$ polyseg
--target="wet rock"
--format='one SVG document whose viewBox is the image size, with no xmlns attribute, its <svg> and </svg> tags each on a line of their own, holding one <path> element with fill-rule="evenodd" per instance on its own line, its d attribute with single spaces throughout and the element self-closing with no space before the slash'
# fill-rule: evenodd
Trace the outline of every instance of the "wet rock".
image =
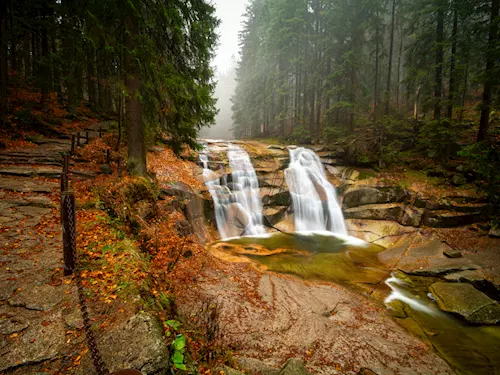
<svg viewBox="0 0 500 375">
<path fill-rule="evenodd" d="M 463 185 L 467 183 L 467 180 L 463 174 L 459 173 L 460 174 L 455 174 L 452 178 L 452 183 L 456 186 L 458 186 Z"/>
<path fill-rule="evenodd" d="M 412 207 L 406 207 L 400 204 L 372 204 L 370 205 L 365 205 L 344 210 L 344 216 L 348 219 L 361 219 L 386 220 L 395 221 L 403 225 L 418 227 L 423 213 L 423 210 Z"/>
<path fill-rule="evenodd" d="M 263 204 L 273 206 L 289 206 L 291 202 L 290 192 L 286 191 L 281 191 L 276 188 L 264 188 L 260 189 L 260 193 L 262 200 Z"/>
<path fill-rule="evenodd" d="M 451 248 L 444 251 L 443 254 L 449 258 L 458 258 L 462 257 L 462 253 L 459 250 Z"/>
<path fill-rule="evenodd" d="M 168 347 L 166 341 L 163 336 L 163 331 L 160 325 L 154 316 L 146 313 L 138 313 L 130 318 L 126 323 L 116 327 L 106 333 L 104 337 L 99 344 L 101 349 L 104 362 L 108 365 L 110 371 L 114 371 L 125 368 L 133 368 L 141 371 L 144 375 L 166 373 L 170 368 Z"/>
<path fill-rule="evenodd" d="M 484 219 L 484 212 L 462 213 L 451 211 L 431 211 L 427 210 L 424 214 L 423 219 L 423 224 L 427 226 L 441 228 L 453 227 L 467 225 L 471 224 L 477 221 L 480 221 Z"/>
<path fill-rule="evenodd" d="M 288 208 L 287 206 L 278 206 L 274 207 L 265 207 L 263 210 L 263 216 L 272 224 L 274 224 L 280 221 L 284 216 Z"/>
<path fill-rule="evenodd" d="M 408 274 L 420 276 L 432 276 L 436 277 L 455 272 L 474 269 L 478 267 L 471 260 L 463 258 L 455 259 L 451 259 L 442 254 L 446 252 L 452 250 L 452 248 L 437 238 L 430 238 L 427 242 L 409 248 L 400 260 L 398 264 L 398 269 Z"/>
<path fill-rule="evenodd" d="M 432 284 L 430 288 L 431 293 L 435 296 L 438 304 L 441 310 L 454 313 L 461 316 L 471 323 L 476 324 L 497 324 L 500 320 L 500 304 L 483 293 L 474 288 L 471 284 L 465 283 L 440 283 Z"/>
<path fill-rule="evenodd" d="M 500 225 L 499 227 L 493 228 L 490 229 L 489 234 L 490 237 L 499 238 L 500 238 Z"/>
<path fill-rule="evenodd" d="M 44 284 L 40 286 L 36 286 L 23 290 L 22 290 L 9 300 L 9 304 L 13 306 L 20 306 L 32 310 L 44 311 L 49 310 L 60 302 L 62 301 L 64 295 L 61 288 L 51 286 L 51 285 Z"/>
<path fill-rule="evenodd" d="M 357 180 L 359 176 L 360 172 L 351 168 L 346 168 L 343 172 L 341 178 L 347 182 L 353 182 Z"/>
<path fill-rule="evenodd" d="M 281 150 L 285 150 L 285 146 L 277 145 L 271 145 L 266 148 L 268 149 Z"/>
<path fill-rule="evenodd" d="M 354 188 L 347 191 L 342 202 L 342 206 L 345 208 L 351 208 L 366 205 L 391 203 L 399 203 L 404 201 L 409 198 L 409 194 L 403 189 L 399 187 L 385 187 L 381 188 L 373 187 L 363 187 L 359 188 Z"/>
<path fill-rule="evenodd" d="M 350 234 L 365 241 L 374 243 L 385 247 L 389 247 L 407 239 L 405 238 L 413 237 L 417 230 L 417 228 L 409 226 L 403 226 L 395 221 L 377 220 L 346 219 L 346 225 Z"/>
<path fill-rule="evenodd" d="M 8 369 L 25 365 L 37 363 L 55 358 L 65 345 L 65 330 L 62 321 L 56 317 L 55 319 L 41 321 L 33 324 L 20 335 L 0 353 L 0 371 L 4 371 Z"/>
</svg>

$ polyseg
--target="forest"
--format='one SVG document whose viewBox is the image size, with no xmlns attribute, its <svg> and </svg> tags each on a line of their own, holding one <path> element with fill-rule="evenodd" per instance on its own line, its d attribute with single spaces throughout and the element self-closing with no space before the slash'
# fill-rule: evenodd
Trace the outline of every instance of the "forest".
<svg viewBox="0 0 500 375">
<path fill-rule="evenodd" d="M 146 175 L 144 138 L 153 140 L 159 132 L 167 132 L 170 143 L 178 153 L 185 144 L 194 146 L 198 129 L 214 122 L 215 108 L 213 71 L 210 65 L 217 37 L 215 31 L 218 21 L 214 15 L 214 7 L 203 0 L 162 2 L 142 0 L 123 2 L 118 1 L 44 0 L 3 0 L 0 10 L 1 20 L 1 60 L 0 115 L 3 127 L 11 128 L 14 123 L 31 129 L 48 123 L 42 119 L 33 117 L 32 108 L 16 106 L 14 95 L 7 90 L 29 85 L 30 91 L 41 94 L 40 99 L 29 103 L 39 109 L 54 101 L 64 109 L 75 115 L 75 110 L 82 105 L 94 112 L 113 116 L 126 125 L 129 149 L 128 168 L 133 174 Z"/>
<path fill-rule="evenodd" d="M 435 158 L 446 160 L 453 152 L 455 142 L 469 144 L 476 141 L 496 140 L 498 136 L 498 88 L 500 45 L 498 34 L 499 1 L 437 0 L 362 0 L 358 1 L 344 0 L 327 1 L 317 0 L 253 0 L 248 7 L 240 37 L 242 58 L 237 68 L 237 89 L 233 99 L 234 132 L 237 137 L 285 137 L 298 142 L 324 141 L 333 142 L 341 138 L 363 135 L 370 152 L 360 153 L 359 158 L 389 159 L 399 152 L 415 147 Z"/>
</svg>

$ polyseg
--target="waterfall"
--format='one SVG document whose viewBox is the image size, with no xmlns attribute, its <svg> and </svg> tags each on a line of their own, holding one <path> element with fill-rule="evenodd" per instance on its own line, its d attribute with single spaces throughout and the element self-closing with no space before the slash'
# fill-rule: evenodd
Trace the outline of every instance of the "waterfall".
<svg viewBox="0 0 500 375">
<path fill-rule="evenodd" d="M 204 181 L 214 201 L 216 221 L 218 229 L 222 239 L 244 235 L 261 235 L 266 233 L 262 223 L 262 206 L 257 176 L 249 157 L 246 151 L 236 145 L 229 144 L 227 154 L 231 171 L 231 182 L 228 183 L 227 176 L 223 173 L 220 177 L 213 171 L 209 167 L 208 155 L 205 153 L 200 153 L 200 160 L 204 166 L 203 175 Z"/>
<path fill-rule="evenodd" d="M 293 202 L 294 218 L 296 231 L 327 231 L 342 235 L 347 235 L 347 231 L 345 225 L 343 216 L 337 200 L 335 189 L 331 183 L 326 179 L 324 168 L 319 158 L 312 150 L 301 147 L 294 149 L 290 149 L 290 163 L 288 167 L 285 171 L 285 176 Z"/>
</svg>

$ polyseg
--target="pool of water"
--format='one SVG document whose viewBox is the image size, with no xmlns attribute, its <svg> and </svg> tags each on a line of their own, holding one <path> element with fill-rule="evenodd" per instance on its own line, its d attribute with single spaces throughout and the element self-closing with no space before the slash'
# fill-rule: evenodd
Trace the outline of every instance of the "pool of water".
<svg viewBox="0 0 500 375">
<path fill-rule="evenodd" d="M 216 243 L 211 247 L 215 250 L 236 257 L 242 257 L 257 264 L 265 270 L 293 275 L 305 279 L 326 281 L 340 284 L 363 293 L 377 291 L 373 296 L 380 303 L 385 303 L 389 311 L 397 321 L 409 331 L 434 347 L 437 353 L 460 375 L 500 375 L 500 326 L 471 326 L 451 314 L 442 312 L 429 294 L 429 286 L 439 280 L 431 277 L 411 277 L 403 273 L 397 272 L 393 274 L 378 260 L 378 255 L 384 248 L 349 237 L 338 237 L 321 233 L 288 234 L 280 233 L 261 237 L 240 237 Z"/>
</svg>

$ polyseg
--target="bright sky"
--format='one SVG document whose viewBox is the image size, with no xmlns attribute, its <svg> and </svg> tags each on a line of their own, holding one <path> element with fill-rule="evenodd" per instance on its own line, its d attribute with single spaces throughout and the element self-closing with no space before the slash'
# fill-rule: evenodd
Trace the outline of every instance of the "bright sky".
<svg viewBox="0 0 500 375">
<path fill-rule="evenodd" d="M 219 44 L 214 61 L 214 64 L 219 72 L 227 71 L 231 67 L 233 56 L 237 58 L 239 49 L 238 44 L 238 33 L 241 27 L 241 23 L 242 15 L 245 11 L 245 7 L 249 0 L 212 0 L 216 8 L 216 15 L 222 21 L 218 29 L 219 37 Z"/>
</svg>

